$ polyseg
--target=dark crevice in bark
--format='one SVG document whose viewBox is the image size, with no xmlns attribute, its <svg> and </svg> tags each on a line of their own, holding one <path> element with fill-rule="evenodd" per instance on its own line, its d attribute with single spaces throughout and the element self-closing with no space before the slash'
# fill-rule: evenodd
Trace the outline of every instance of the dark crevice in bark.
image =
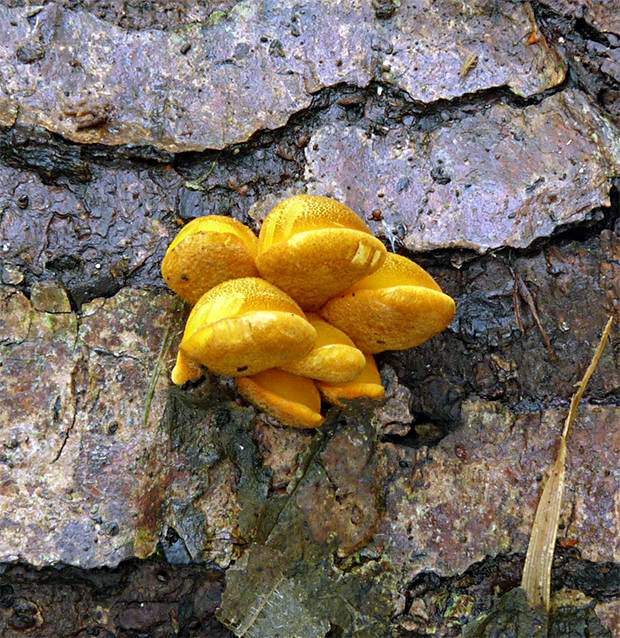
<svg viewBox="0 0 620 638">
<path fill-rule="evenodd" d="M 64 177 L 75 183 L 85 183 L 92 179 L 92 164 L 100 164 L 106 166 L 120 166 L 144 168 L 170 163 L 173 159 L 173 154 L 150 146 L 139 147 L 135 146 L 110 147 L 102 145 L 86 145 L 73 142 L 56 133 L 51 132 L 39 127 L 23 125 L 18 122 L 10 129 L 0 127 L 0 161 L 9 166 L 35 172 L 44 183 L 54 183 L 59 177 Z"/>
<path fill-rule="evenodd" d="M 443 596 L 468 595 L 475 599 L 473 617 L 488 612 L 496 601 L 509 590 L 520 585 L 525 556 L 522 552 L 514 554 L 500 554 L 494 557 L 488 557 L 470 567 L 462 574 L 451 576 L 441 576 L 433 572 L 422 572 L 415 577 L 406 588 L 407 602 L 404 615 L 410 614 L 414 599 L 436 599 Z M 580 591 L 600 603 L 616 600 L 620 595 L 620 565 L 611 562 L 599 563 L 583 559 L 576 548 L 563 549 L 561 537 L 556 548 L 551 578 L 552 590 L 557 591 L 563 588 Z"/>
<path fill-rule="evenodd" d="M 255 132 L 244 142 L 219 150 L 194 151 L 174 154 L 151 146 L 114 146 L 78 144 L 45 129 L 16 123 L 11 129 L 0 128 L 0 161 L 10 166 L 36 172 L 47 184 L 63 176 L 76 183 L 87 182 L 92 178 L 92 165 L 145 169 L 155 166 L 171 164 L 183 174 L 203 170 L 204 165 L 214 161 L 234 168 L 234 163 L 256 150 L 280 145 L 297 132 L 307 136 L 323 122 L 322 114 L 330 114 L 332 121 L 344 119 L 350 122 L 365 122 L 374 133 L 380 134 L 402 123 L 402 118 L 409 114 L 417 118 L 410 128 L 427 132 L 450 121 L 457 121 L 463 117 L 500 102 L 519 108 L 537 104 L 549 96 L 562 91 L 568 86 L 566 82 L 560 85 L 526 98 L 519 97 L 505 87 L 494 87 L 458 97 L 451 100 L 443 99 L 428 103 L 422 103 L 411 99 L 407 93 L 390 85 L 372 81 L 367 87 L 344 84 L 335 85 L 321 90 L 314 95 L 310 106 L 293 114 L 285 126 L 275 129 L 262 129 Z M 301 173 L 303 159 L 298 151 L 293 160 L 298 166 L 291 178 L 297 178 Z M 369 117 L 364 115 L 365 110 L 373 111 Z M 297 150 L 303 149 L 303 144 L 296 143 Z M 283 150 L 275 148 L 281 155 Z"/>
<path fill-rule="evenodd" d="M 592 40 L 609 47 L 611 44 L 608 35 L 598 30 L 592 25 L 587 22 L 584 18 L 579 17 L 574 20 L 573 27 L 576 32 L 584 39 Z"/>
<path fill-rule="evenodd" d="M 314 94 L 311 105 L 291 115 L 286 125 L 277 129 L 262 129 L 255 132 L 244 142 L 219 150 L 194 151 L 174 154 L 151 146 L 124 146 L 84 145 L 73 142 L 40 127 L 25 126 L 18 123 L 11 129 L 0 129 L 0 160 L 11 166 L 35 171 L 47 183 L 63 175 L 75 182 L 88 182 L 91 178 L 91 164 L 140 168 L 171 164 L 183 174 L 200 170 L 212 161 L 232 167 L 236 161 L 256 150 L 280 145 L 296 131 L 308 137 L 322 122 L 321 114 L 330 114 L 331 120 L 364 121 L 374 133 L 380 134 L 401 123 L 404 116 L 411 115 L 417 118 L 410 128 L 427 132 L 450 121 L 457 121 L 461 118 L 500 102 L 519 108 L 539 103 L 551 95 L 561 92 L 571 84 L 567 80 L 562 84 L 526 98 L 518 96 L 505 87 L 493 87 L 451 99 L 440 99 L 428 104 L 411 99 L 407 93 L 391 85 L 373 81 L 366 88 L 344 83 L 325 88 Z M 293 160 L 297 166 L 291 180 L 297 178 L 302 172 L 303 157 L 298 152 Z M 296 143 L 298 150 L 303 148 L 302 144 Z M 369 110 L 370 117 L 363 114 Z"/>
<path fill-rule="evenodd" d="M 582 17 L 562 16 L 540 2 L 533 2 L 532 6 L 541 30 L 550 42 L 562 42 L 566 53 L 565 58 L 569 69 L 567 82 L 589 94 L 603 109 L 616 118 L 620 117 L 620 84 L 617 79 L 601 68 L 601 61 L 604 56 L 600 50 L 595 51 L 592 46 L 605 47 L 610 51 L 617 46 L 617 36 L 600 31 Z"/>
<path fill-rule="evenodd" d="M 233 636 L 214 616 L 215 609 L 219 603 L 224 586 L 224 573 L 215 565 L 198 565 L 172 564 L 158 557 L 144 560 L 130 559 L 113 568 L 83 569 L 66 565 L 38 568 L 22 563 L 0 564 L 0 630 L 3 634 L 17 630 L 16 622 L 25 623 L 45 636 L 73 635 L 126 636 L 150 636 L 154 638 L 166 638 L 172 635 L 217 638 L 227 638 Z"/>
<path fill-rule="evenodd" d="M 423 447 L 432 447 L 438 444 L 451 431 L 459 424 L 451 420 L 435 420 L 430 415 L 420 412 L 412 414 L 413 418 L 410 424 L 408 422 L 409 430 L 404 434 L 385 434 L 380 437 L 381 442 L 415 449 Z"/>
</svg>

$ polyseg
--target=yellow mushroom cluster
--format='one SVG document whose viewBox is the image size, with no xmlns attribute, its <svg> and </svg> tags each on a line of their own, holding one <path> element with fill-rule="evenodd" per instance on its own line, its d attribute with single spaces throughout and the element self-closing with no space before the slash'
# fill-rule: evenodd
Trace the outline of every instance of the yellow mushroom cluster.
<svg viewBox="0 0 620 638">
<path fill-rule="evenodd" d="M 455 314 L 455 302 L 441 290 L 431 276 L 411 260 L 388 252 L 355 212 L 343 204 L 325 197 L 298 194 L 279 203 L 264 220 L 258 239 L 250 229 L 232 218 L 213 215 L 193 220 L 183 228 L 168 248 L 161 269 L 166 284 L 192 306 L 171 379 L 177 385 L 201 377 L 204 367 L 217 374 L 235 377 L 236 385 L 243 396 L 284 423 L 298 428 L 314 428 L 322 425 L 321 395 L 329 402 L 342 405 L 342 400 L 364 396 L 379 399 L 385 394 L 373 355 L 386 350 L 408 349 L 426 341 L 447 327 Z"/>
</svg>

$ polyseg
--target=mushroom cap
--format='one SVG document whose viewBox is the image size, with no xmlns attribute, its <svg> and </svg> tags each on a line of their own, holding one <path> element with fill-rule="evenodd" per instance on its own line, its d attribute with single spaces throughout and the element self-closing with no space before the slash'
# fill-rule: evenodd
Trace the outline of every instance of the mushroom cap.
<svg viewBox="0 0 620 638">
<path fill-rule="evenodd" d="M 379 268 L 385 257 L 386 251 L 382 243 L 372 235 L 371 231 L 357 214 L 347 206 L 325 197 L 306 195 L 298 195 L 280 202 L 265 219 L 260 232 L 256 263 L 261 276 L 281 288 L 297 301 L 306 310 L 316 310 L 331 297 L 345 290 L 356 281 Z"/>
<path fill-rule="evenodd" d="M 321 308 L 320 313 L 325 319 L 348 334 L 363 352 L 377 353 L 386 350 L 398 350 L 411 348 L 428 340 L 446 328 L 454 318 L 455 304 L 452 298 L 442 292 L 432 277 L 415 263 L 398 255 L 388 254 L 383 266 L 376 272 L 357 282 L 342 294 L 330 300 Z"/>
<path fill-rule="evenodd" d="M 333 326 L 314 313 L 307 313 L 307 319 L 317 331 L 317 338 L 314 346 L 308 355 L 299 360 L 283 365 L 283 369 L 294 374 L 331 383 L 340 383 L 350 381 L 359 375 L 365 364 L 365 359 L 364 355 L 344 332 Z"/>
<path fill-rule="evenodd" d="M 297 428 L 317 428 L 323 423 L 324 417 L 320 414 L 321 404 L 320 394 L 312 380 L 277 369 L 269 369 L 249 377 L 240 377 L 235 380 L 239 390 L 244 397 L 266 412 L 277 418 L 285 424 Z"/>
<path fill-rule="evenodd" d="M 216 373 L 229 376 L 241 376 L 252 375 L 262 371 L 304 357 L 312 348 L 316 338 L 316 331 L 306 319 L 298 305 L 282 291 L 260 278 L 248 277 L 224 282 L 216 286 L 202 296 L 190 314 L 180 348 L 185 355 Z"/>
<path fill-rule="evenodd" d="M 167 285 L 183 299 L 193 305 L 203 294 L 216 285 L 229 279 L 258 275 L 255 261 L 258 239 L 250 229 L 233 218 L 215 215 L 193 219 L 182 229 L 170 245 L 162 263 L 162 275 Z"/>
<path fill-rule="evenodd" d="M 387 253 L 382 266 L 373 273 L 353 284 L 345 293 L 361 290 L 384 288 L 401 285 L 406 286 L 418 286 L 442 292 L 439 286 L 429 273 L 412 260 L 394 253 Z"/>
<path fill-rule="evenodd" d="M 326 400 L 333 404 L 343 406 L 342 399 L 351 400 L 360 397 L 368 397 L 374 399 L 384 398 L 385 392 L 374 358 L 369 354 L 365 354 L 365 364 L 360 374 L 353 380 L 349 382 L 336 384 L 321 382 L 317 382 L 318 387 Z"/>
</svg>

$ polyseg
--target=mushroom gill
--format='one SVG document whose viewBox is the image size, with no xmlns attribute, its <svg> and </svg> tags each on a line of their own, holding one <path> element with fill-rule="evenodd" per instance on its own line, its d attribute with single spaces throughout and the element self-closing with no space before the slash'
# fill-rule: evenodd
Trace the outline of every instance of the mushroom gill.
<svg viewBox="0 0 620 638">
<path fill-rule="evenodd" d="M 275 417 L 287 425 L 298 428 L 316 428 L 323 424 L 324 418 L 321 414 L 321 399 L 314 382 L 310 379 L 292 374 L 283 370 L 275 369 L 269 369 L 252 376 L 240 377 L 235 380 L 238 389 L 243 396 L 258 407 Z"/>
</svg>

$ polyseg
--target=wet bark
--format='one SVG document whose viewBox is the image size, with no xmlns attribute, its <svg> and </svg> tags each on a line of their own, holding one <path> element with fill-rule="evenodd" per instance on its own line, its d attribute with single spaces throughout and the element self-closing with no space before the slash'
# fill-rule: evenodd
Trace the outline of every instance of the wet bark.
<svg viewBox="0 0 620 638">
<path fill-rule="evenodd" d="M 465 626 L 474 635 L 566 635 L 612 635 L 620 624 L 617 520 L 620 323 L 589 386 L 570 445 L 567 484 L 553 575 L 554 600 L 551 621 L 528 615 L 517 593 L 503 600 L 492 617 L 472 624 L 518 584 L 543 474 L 553 459 L 568 403 L 609 313 L 618 313 L 620 274 L 619 28 L 613 2 L 475 3 L 365 2 L 93 2 L 0 3 L 0 252 L 0 633 L 5 636 L 283 636 L 457 636 Z M 243 402 L 227 379 L 212 377 L 184 389 L 170 387 L 169 375 L 187 310 L 164 286 L 158 269 L 166 247 L 184 221 L 209 213 L 231 215 L 256 229 L 277 200 L 297 192 L 330 195 L 354 208 L 389 249 L 418 260 L 457 301 L 457 317 L 446 332 L 416 349 L 377 357 L 388 395 L 381 406 L 365 400 L 331 412 L 318 432 L 290 430 Z"/>
</svg>

